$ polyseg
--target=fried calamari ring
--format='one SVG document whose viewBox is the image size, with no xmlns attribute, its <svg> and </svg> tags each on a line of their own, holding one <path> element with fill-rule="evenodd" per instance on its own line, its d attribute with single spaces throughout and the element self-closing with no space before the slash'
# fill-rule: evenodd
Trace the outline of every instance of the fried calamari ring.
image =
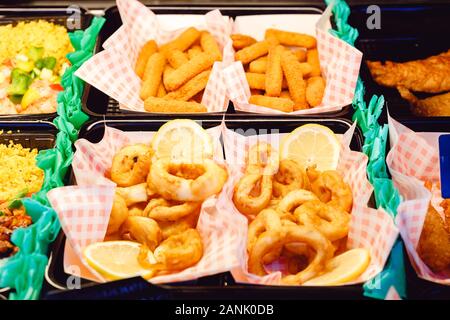
<svg viewBox="0 0 450 320">
<path fill-rule="evenodd" d="M 194 265 L 202 258 L 203 252 L 203 246 L 202 239 L 199 233 L 196 229 L 189 229 L 180 234 L 171 236 L 165 240 L 158 246 L 154 252 L 154 256 L 159 263 L 163 264 L 166 270 L 172 271 L 185 269 Z"/>
<path fill-rule="evenodd" d="M 117 232 L 122 224 L 127 220 L 129 213 L 125 200 L 118 194 L 116 193 L 114 197 L 113 204 L 107 229 L 106 234 L 109 236 Z"/>
<path fill-rule="evenodd" d="M 116 183 L 120 187 L 126 187 L 145 182 L 147 175 L 148 175 L 151 162 L 151 148 L 143 144 L 137 144 L 135 145 L 127 146 L 118 151 L 113 158 L 111 170 L 111 180 Z"/>
<path fill-rule="evenodd" d="M 175 221 L 159 221 L 158 223 L 161 229 L 162 233 L 162 238 L 165 239 L 169 238 L 171 236 L 179 234 L 189 229 L 195 229 L 197 225 L 200 212 L 200 206 L 196 211 L 182 218 Z"/>
<path fill-rule="evenodd" d="M 350 214 L 338 207 L 330 206 L 318 200 L 313 200 L 305 203 L 295 210 L 294 215 L 299 223 L 308 226 L 314 227 L 327 237 L 331 241 L 335 241 L 347 236 L 349 230 Z"/>
<path fill-rule="evenodd" d="M 136 216 L 129 216 L 125 222 L 122 225 L 119 232 L 123 240 L 127 240 L 136 241 L 140 243 L 144 244 L 153 251 L 158 245 L 162 239 L 162 234 L 157 222 L 154 220 L 146 217 Z"/>
<path fill-rule="evenodd" d="M 344 210 L 347 212 L 351 212 L 353 201 L 352 191 L 349 185 L 345 183 L 342 176 L 338 172 L 333 170 L 331 170 L 322 172 L 316 180 L 312 182 L 311 189 L 317 196 L 321 201 L 330 205 L 342 208 Z"/>
<path fill-rule="evenodd" d="M 257 174 L 268 175 L 272 176 L 278 171 L 279 165 L 279 157 L 278 152 L 276 152 L 269 143 L 259 142 L 249 149 L 247 160 L 246 174 Z"/>
<path fill-rule="evenodd" d="M 317 196 L 312 193 L 312 192 L 305 190 L 296 190 L 289 192 L 279 203 L 276 209 L 283 213 L 293 213 L 296 208 L 308 201 L 314 200 L 318 200 Z"/>
<path fill-rule="evenodd" d="M 219 166 L 212 160 L 205 158 L 201 164 L 193 164 L 171 163 L 169 159 L 158 159 L 150 168 L 151 182 L 161 195 L 165 198 L 178 201 L 202 201 L 212 195 L 219 193 L 227 179 L 227 174 L 226 170 Z M 195 173 L 190 176 L 184 177 L 176 174 L 179 173 Z"/>
<path fill-rule="evenodd" d="M 266 275 L 266 271 L 264 267 L 265 257 L 273 252 L 281 252 L 284 242 L 284 229 L 282 228 L 272 230 L 268 230 L 264 232 L 259 236 L 254 244 L 252 249 L 249 253 L 248 268 L 249 272 L 257 275 L 262 276 Z"/>
<path fill-rule="evenodd" d="M 148 199 L 148 191 L 147 184 L 145 183 L 142 183 L 127 187 L 117 187 L 116 189 L 116 193 L 118 193 L 125 201 L 128 207 L 138 203 L 146 202 Z"/>
<path fill-rule="evenodd" d="M 277 198 L 286 196 L 290 192 L 294 190 L 303 189 L 307 189 L 307 181 L 308 179 L 304 170 L 294 160 L 284 159 L 280 161 L 279 166 L 278 172 L 274 175 L 273 188 L 273 195 Z"/>
<path fill-rule="evenodd" d="M 310 261 L 307 267 L 303 270 L 294 275 L 289 275 L 282 278 L 282 283 L 288 285 L 300 285 L 319 274 L 324 268 L 327 261 L 332 258 L 334 249 L 330 241 L 318 231 L 313 228 L 305 226 L 290 226 L 284 227 L 285 231 L 285 235 L 284 244 L 286 245 L 290 243 L 305 243 L 312 248 L 315 252 L 314 258 Z"/>
<path fill-rule="evenodd" d="M 273 179 L 271 175 L 263 175 L 254 173 L 256 174 L 248 174 L 243 176 L 235 187 L 233 197 L 233 201 L 237 209 L 242 213 L 247 216 L 257 215 L 262 210 L 268 206 L 271 200 L 272 192 L 272 185 Z"/>
<path fill-rule="evenodd" d="M 149 217 L 158 221 L 174 221 L 184 217 L 191 214 L 195 211 L 201 206 L 201 202 L 187 202 L 181 203 L 173 201 L 168 201 L 164 199 L 151 199 L 144 211 L 144 215 Z"/>
<path fill-rule="evenodd" d="M 249 224 L 248 229 L 248 235 L 247 248 L 248 252 L 252 251 L 254 245 L 261 234 L 266 231 L 276 230 L 282 227 L 280 218 L 278 214 L 275 210 L 271 209 L 265 209 L 259 213 L 253 221 Z"/>
</svg>

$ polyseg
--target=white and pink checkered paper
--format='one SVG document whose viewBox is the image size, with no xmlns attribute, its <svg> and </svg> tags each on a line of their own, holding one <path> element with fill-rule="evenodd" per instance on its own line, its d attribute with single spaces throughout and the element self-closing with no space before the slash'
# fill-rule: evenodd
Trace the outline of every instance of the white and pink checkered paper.
<svg viewBox="0 0 450 320">
<path fill-rule="evenodd" d="M 448 275 L 435 273 L 423 262 L 416 250 L 430 203 L 443 218 L 443 208 L 439 205 L 442 201 L 441 191 L 437 186 L 440 180 L 438 145 L 438 137 L 445 133 L 431 132 L 414 132 L 390 117 L 388 117 L 391 149 L 387 156 L 386 161 L 394 183 L 398 189 L 403 199 L 397 210 L 396 222 L 398 226 L 411 262 L 419 277 L 429 281 L 446 285 L 450 285 L 450 279 Z M 431 192 L 424 186 L 424 181 L 429 181 L 434 184 Z"/>
<path fill-rule="evenodd" d="M 95 281 L 102 282 L 106 280 L 88 266 L 81 253 L 84 247 L 92 243 L 104 241 L 116 185 L 106 177 L 112 164 L 112 157 L 118 150 L 127 145 L 141 143 L 149 144 L 154 132 L 126 132 L 106 126 L 103 139 L 97 143 L 92 143 L 84 139 L 78 140 L 75 145 L 76 150 L 72 164 L 77 185 L 54 189 L 47 194 L 50 202 L 57 213 L 67 238 L 64 260 L 65 269 L 66 273 L 73 273 L 76 269 L 76 275 Z M 237 249 L 240 239 L 233 228 L 241 217 L 219 210 L 216 205 L 218 196 L 212 196 L 203 202 L 197 228 L 203 240 L 204 250 L 202 259 L 194 266 L 177 273 L 151 278 L 152 283 L 162 283 L 186 281 L 227 271 L 235 267 L 239 264 L 235 253 Z M 222 146 L 219 140 L 222 130 L 220 126 L 206 130 L 214 142 L 215 151 L 214 159 L 225 166 Z"/>
<path fill-rule="evenodd" d="M 172 40 L 189 27 L 195 27 L 201 30 L 208 30 L 214 37 L 223 51 L 223 62 L 215 62 L 201 101 L 209 112 L 225 112 L 228 106 L 227 87 L 221 73 L 222 69 L 231 63 L 234 59 L 232 48 L 232 42 L 229 36 L 232 29 L 232 23 L 230 18 L 222 16 L 219 10 L 215 10 L 203 15 L 156 15 L 143 4 L 135 0 L 116 0 L 123 24 L 103 45 L 104 50 L 96 54 L 77 70 L 76 75 L 85 81 L 119 102 L 121 109 L 141 112 L 145 112 L 144 103 L 139 96 L 141 85 L 141 79 L 134 73 L 134 67 L 140 50 L 147 41 L 154 39 L 159 46 Z"/>
<path fill-rule="evenodd" d="M 261 41 L 267 28 L 277 28 L 283 30 L 303 33 L 312 35 L 316 37 L 322 74 L 326 82 L 326 86 L 322 103 L 317 107 L 287 113 L 294 115 L 315 114 L 339 111 L 345 106 L 351 104 L 353 99 L 362 58 L 362 53 L 354 47 L 341 40 L 329 33 L 331 12 L 331 4 L 320 17 L 317 21 L 309 15 L 267 15 L 236 17 L 234 33 L 248 34 Z M 250 96 L 250 89 L 246 80 L 245 73 L 242 63 L 236 62 L 223 70 L 228 86 L 228 95 L 237 110 L 247 112 L 265 114 L 287 114 L 285 112 L 248 103 Z"/>
<path fill-rule="evenodd" d="M 371 254 L 371 261 L 369 266 L 363 274 L 354 283 L 360 283 L 366 281 L 381 272 L 393 245 L 398 235 L 398 230 L 390 216 L 382 209 L 372 209 L 367 206 L 372 193 L 373 189 L 366 176 L 367 156 L 363 153 L 350 150 L 349 146 L 356 124 L 341 137 L 342 144 L 338 170 L 342 173 L 345 180 L 351 187 L 353 191 L 353 204 L 350 227 L 347 244 L 347 248 L 367 248 Z M 247 266 L 248 257 L 247 250 L 247 241 L 248 221 L 234 206 L 232 198 L 235 186 L 244 173 L 245 167 L 245 157 L 250 148 L 259 141 L 267 142 L 277 149 L 283 134 L 270 133 L 259 135 L 250 135 L 244 136 L 245 132 L 239 132 L 224 128 L 223 137 L 226 161 L 231 172 L 230 177 L 218 201 L 218 207 L 223 211 L 227 211 L 242 217 L 235 228 L 240 235 L 238 257 L 240 265 L 232 270 L 233 276 L 237 282 L 270 285 L 279 285 L 284 267 L 281 261 L 270 266 L 271 273 L 262 277 L 249 273 Z"/>
</svg>

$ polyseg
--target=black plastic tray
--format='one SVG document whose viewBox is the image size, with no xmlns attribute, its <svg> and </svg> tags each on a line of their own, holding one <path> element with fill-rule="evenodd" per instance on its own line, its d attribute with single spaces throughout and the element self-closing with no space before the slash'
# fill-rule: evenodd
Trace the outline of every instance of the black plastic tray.
<svg viewBox="0 0 450 320">
<path fill-rule="evenodd" d="M 74 22 L 74 17 L 75 15 L 79 16 L 80 21 L 79 22 L 80 29 L 84 29 L 88 27 L 92 18 L 84 8 L 76 7 L 69 7 L 47 6 L 45 7 L 0 7 L 0 25 L 15 24 L 22 21 L 28 22 L 41 19 L 51 22 L 55 24 L 67 26 L 68 22 Z M 50 120 L 57 116 L 55 111 L 54 113 L 38 114 L 27 114 L 5 115 L 0 114 L 0 121 L 18 120 L 22 121 L 29 120 Z M 75 28 L 67 31 L 73 31 L 78 30 Z M 76 23 L 73 27 L 77 27 Z"/>
<path fill-rule="evenodd" d="M 359 30 L 359 36 L 356 42 L 356 47 L 363 52 L 363 61 L 360 74 L 365 84 L 368 95 L 377 94 L 383 94 L 386 100 L 387 107 L 392 117 L 401 122 L 412 121 L 430 122 L 447 120 L 450 125 L 450 117 L 417 117 L 410 112 L 409 103 L 401 98 L 397 90 L 378 85 L 373 80 L 365 62 L 367 60 L 388 60 L 401 62 L 424 58 L 447 51 L 450 47 L 447 36 L 450 32 L 450 24 L 448 20 L 450 13 L 450 4 L 426 4 L 424 0 L 423 4 L 405 5 L 380 5 L 381 28 L 372 30 L 367 27 L 367 20 L 371 14 L 367 13 L 367 6 L 352 6 L 348 23 Z M 426 95 L 418 93 L 419 98 Z M 386 121 L 386 112 L 382 118 Z"/>
<path fill-rule="evenodd" d="M 183 4 L 178 3 L 175 5 L 168 5 L 148 6 L 151 10 L 157 14 L 203 14 L 215 9 L 219 9 L 223 15 L 235 18 L 236 16 L 262 14 L 322 14 L 324 6 L 317 5 L 308 7 L 289 4 L 277 6 L 260 4 L 243 6 L 226 4 L 197 5 L 189 3 Z M 141 112 L 137 112 L 119 109 L 118 102 L 108 96 L 93 86 L 87 84 L 83 99 L 83 111 L 93 117 L 101 117 L 105 116 L 109 119 L 123 119 L 127 117 L 146 119 L 156 119 L 186 117 L 192 118 L 199 114 L 173 114 L 175 115 Z M 99 36 L 99 43 L 98 50 L 102 50 L 101 46 L 122 24 L 119 12 L 117 7 L 111 7 L 105 11 L 106 22 Z M 323 118 L 336 118 L 348 116 L 351 106 L 346 106 L 341 111 L 319 114 Z M 224 113 L 203 114 L 203 118 L 216 118 Z M 235 113 L 233 105 L 230 101 L 228 108 L 227 113 Z M 244 113 L 249 117 L 255 118 L 262 116 L 258 114 Z"/>
<path fill-rule="evenodd" d="M 65 290 L 69 275 L 63 271 L 63 260 L 65 237 L 62 231 L 57 240 L 53 245 L 51 259 L 46 274 L 47 282 L 54 288 L 43 296 L 47 299 L 149 299 L 153 300 L 164 299 L 300 299 L 362 299 L 362 285 L 335 287 L 286 287 L 249 285 L 237 284 L 229 273 L 221 274 L 203 278 L 193 281 L 163 285 L 152 285 L 138 277 L 129 279 L 102 284 L 98 284 L 85 280 L 81 280 L 81 290 Z M 343 133 L 351 127 L 351 121 L 344 119 L 316 119 L 268 118 L 250 119 L 234 117 L 224 121 L 229 129 L 277 129 L 281 132 L 290 132 L 297 127 L 306 123 L 319 123 L 328 127 L 337 133 Z M 142 120 L 137 122 L 133 120 L 107 120 L 105 121 L 95 121 L 85 125 L 81 130 L 80 137 L 95 143 L 102 139 L 106 125 L 126 131 L 156 131 L 165 121 L 158 120 Z M 362 150 L 363 137 L 359 129 L 356 129 L 351 144 L 352 150 Z M 208 128 L 219 125 L 222 121 L 212 120 L 203 120 L 201 123 L 203 127 Z"/>
</svg>

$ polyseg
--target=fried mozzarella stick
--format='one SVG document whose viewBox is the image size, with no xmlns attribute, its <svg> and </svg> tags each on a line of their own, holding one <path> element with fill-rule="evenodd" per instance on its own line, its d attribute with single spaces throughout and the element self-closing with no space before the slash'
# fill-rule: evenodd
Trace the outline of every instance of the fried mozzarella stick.
<svg viewBox="0 0 450 320">
<path fill-rule="evenodd" d="M 297 58 L 299 62 L 305 62 L 307 58 L 307 54 L 306 54 L 307 52 L 305 50 L 301 49 L 297 50 L 291 50 Z"/>
<path fill-rule="evenodd" d="M 307 80 L 306 95 L 306 99 L 308 103 L 311 107 L 315 107 L 321 104 L 323 97 L 325 89 L 325 81 L 322 77 L 318 76 L 316 77 L 312 77 Z"/>
<path fill-rule="evenodd" d="M 258 42 L 257 42 L 238 51 L 235 55 L 235 59 L 242 62 L 242 64 L 247 64 L 256 59 L 267 54 L 271 45 L 269 41 L 265 40 L 264 41 Z"/>
<path fill-rule="evenodd" d="M 196 28 L 192 27 L 190 27 L 183 32 L 175 39 L 160 47 L 160 51 L 164 53 L 167 53 L 173 50 L 177 50 L 184 51 L 188 49 L 194 42 L 198 40 L 201 34 Z"/>
<path fill-rule="evenodd" d="M 150 40 L 143 46 L 140 52 L 136 62 L 135 69 L 136 74 L 142 79 L 144 74 L 147 62 L 150 57 L 158 50 L 156 42 L 154 40 Z"/>
<path fill-rule="evenodd" d="M 294 46 L 303 47 L 309 49 L 316 48 L 316 41 L 315 37 L 308 35 L 295 32 L 292 32 L 275 29 L 267 29 L 265 33 L 265 38 L 275 37 L 279 42 L 280 44 L 288 46 Z"/>
<path fill-rule="evenodd" d="M 320 76 L 321 74 L 320 66 L 320 62 L 319 58 L 318 51 L 317 49 L 311 49 L 313 50 L 308 50 L 306 54 L 307 54 L 307 62 L 312 68 L 310 75 L 311 77 L 316 76 Z"/>
<path fill-rule="evenodd" d="M 167 93 L 164 86 L 163 82 L 161 82 L 158 88 L 157 95 L 155 96 L 160 97 L 164 97 Z"/>
<path fill-rule="evenodd" d="M 163 83 L 166 90 L 167 87 L 167 80 L 168 76 L 175 70 L 169 65 L 166 65 L 166 66 L 163 72 Z"/>
<path fill-rule="evenodd" d="M 223 60 L 222 59 L 222 53 L 220 49 L 218 44 L 213 36 L 208 32 L 204 30 L 201 34 L 200 40 L 200 44 L 203 51 L 209 54 L 217 61 Z"/>
<path fill-rule="evenodd" d="M 210 55 L 206 53 L 200 53 L 192 59 L 175 70 L 167 75 L 167 81 L 164 82 L 165 86 L 168 91 L 173 91 L 177 89 L 201 72 L 211 67 L 214 63 L 214 58 Z"/>
<path fill-rule="evenodd" d="M 266 73 L 267 63 L 267 59 L 266 57 L 262 57 L 253 61 L 249 64 L 249 72 L 256 73 Z M 302 75 L 307 76 L 311 73 L 312 69 L 311 65 L 309 63 L 303 62 L 299 64 L 302 72 Z"/>
<path fill-rule="evenodd" d="M 149 112 L 170 113 L 191 113 L 206 112 L 207 110 L 205 106 L 199 103 L 174 100 L 168 100 L 164 98 L 150 97 L 144 101 L 144 106 L 145 110 Z"/>
<path fill-rule="evenodd" d="M 290 100 L 285 98 L 273 97 L 258 95 L 252 95 L 249 100 L 249 103 L 274 109 L 279 110 L 285 112 L 293 112 L 294 102 Z"/>
<path fill-rule="evenodd" d="M 161 53 L 154 53 L 149 59 L 147 63 L 144 75 L 144 79 L 141 87 L 140 94 L 140 99 L 144 100 L 149 97 L 153 97 L 157 95 L 158 89 L 160 85 L 162 77 L 166 62 L 165 56 Z"/>
<path fill-rule="evenodd" d="M 240 50 L 253 44 L 257 42 L 255 39 L 249 36 L 241 34 L 234 34 L 230 36 L 233 42 L 233 48 L 236 50 Z"/>
<path fill-rule="evenodd" d="M 308 104 L 306 100 L 306 83 L 302 75 L 300 63 L 297 58 L 293 53 L 289 51 L 282 52 L 282 58 L 281 62 L 284 75 L 287 81 L 290 96 L 294 102 L 294 110 L 300 110 L 308 108 Z"/>
<path fill-rule="evenodd" d="M 246 74 L 246 78 L 249 85 L 250 89 L 254 89 L 265 90 L 265 86 L 266 78 L 265 74 L 247 72 Z"/>
<path fill-rule="evenodd" d="M 283 73 L 281 65 L 281 56 L 284 51 L 284 47 L 278 44 L 277 46 L 270 48 L 268 56 L 267 65 L 265 84 L 265 88 L 267 96 L 275 97 L 279 97 L 282 89 Z"/>
<path fill-rule="evenodd" d="M 196 45 L 192 46 L 187 52 L 189 60 L 190 59 L 191 59 L 198 54 L 202 52 L 202 50 L 200 46 L 199 45 Z"/>
<path fill-rule="evenodd" d="M 178 50 L 173 50 L 167 53 L 167 59 L 169 63 L 172 67 L 176 69 L 189 61 L 185 54 L 182 51 Z"/>
<path fill-rule="evenodd" d="M 211 71 L 207 70 L 202 72 L 190 80 L 178 89 L 166 95 L 165 98 L 173 99 L 177 100 L 186 101 L 190 100 L 194 96 L 205 88 L 208 82 Z"/>
</svg>

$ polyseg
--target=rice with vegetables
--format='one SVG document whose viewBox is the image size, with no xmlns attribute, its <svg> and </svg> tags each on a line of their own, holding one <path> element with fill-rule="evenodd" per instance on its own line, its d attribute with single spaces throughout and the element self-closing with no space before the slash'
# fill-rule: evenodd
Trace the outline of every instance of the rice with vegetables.
<svg viewBox="0 0 450 320">
<path fill-rule="evenodd" d="M 59 79 L 69 65 L 66 55 L 74 50 L 71 44 L 66 28 L 43 20 L 27 22 L 20 22 L 16 25 L 0 26 L 0 114 L 18 114 L 51 113 L 56 111 L 57 104 L 56 99 L 58 92 L 62 90 Z"/>
</svg>

